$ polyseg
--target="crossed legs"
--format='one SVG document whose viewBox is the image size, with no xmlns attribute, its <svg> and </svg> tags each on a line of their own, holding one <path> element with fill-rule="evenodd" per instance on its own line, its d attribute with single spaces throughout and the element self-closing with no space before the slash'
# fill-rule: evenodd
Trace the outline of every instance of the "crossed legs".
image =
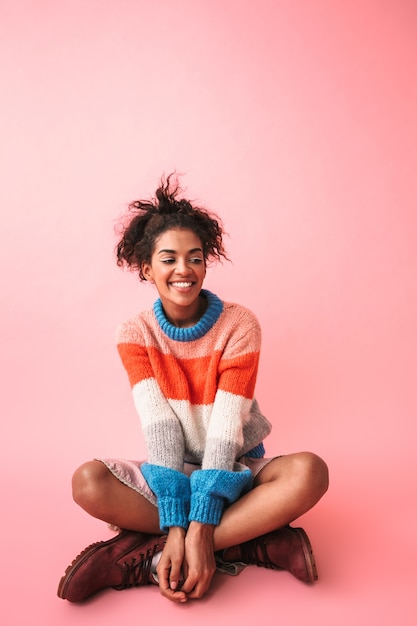
<svg viewBox="0 0 417 626">
<path fill-rule="evenodd" d="M 328 486 L 328 471 L 325 463 L 321 458 L 309 452 L 301 452 L 276 458 L 261 470 L 255 479 L 253 489 L 225 510 L 220 523 L 214 530 L 214 550 L 218 551 L 242 543 L 288 524 L 312 508 L 325 493 Z M 160 534 L 159 521 L 157 508 L 143 496 L 120 482 L 101 461 L 90 461 L 78 468 L 73 476 L 73 495 L 76 502 L 92 516 L 124 529 L 151 534 Z"/>
</svg>

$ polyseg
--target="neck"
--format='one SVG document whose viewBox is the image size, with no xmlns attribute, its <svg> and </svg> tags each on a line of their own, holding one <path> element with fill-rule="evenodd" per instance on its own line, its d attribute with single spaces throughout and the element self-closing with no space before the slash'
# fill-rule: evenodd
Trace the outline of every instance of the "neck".
<svg viewBox="0 0 417 626">
<path fill-rule="evenodd" d="M 183 308 L 179 307 L 175 310 L 170 310 L 169 314 L 164 308 L 164 312 L 167 319 L 171 324 L 179 328 L 188 328 L 193 326 L 198 323 L 198 322 L 204 314 L 208 305 L 207 299 L 200 295 L 195 303 L 194 302 L 191 310 L 191 308 L 184 311 Z"/>
</svg>

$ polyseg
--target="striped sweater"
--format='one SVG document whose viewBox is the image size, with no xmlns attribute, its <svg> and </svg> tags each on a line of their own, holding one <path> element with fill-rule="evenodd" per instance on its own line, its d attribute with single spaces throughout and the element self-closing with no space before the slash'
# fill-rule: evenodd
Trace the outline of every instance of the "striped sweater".
<svg viewBox="0 0 417 626">
<path fill-rule="evenodd" d="M 261 338 L 260 327 L 254 315 L 242 306 L 223 302 L 208 290 L 202 290 L 201 294 L 208 299 L 207 311 L 195 326 L 188 328 L 176 328 L 166 319 L 160 299 L 155 303 L 153 309 L 142 313 L 124 323 L 117 331 L 118 350 L 131 384 L 135 406 L 140 417 L 148 454 L 148 462 L 142 465 L 142 472 L 157 498 L 161 529 L 165 532 L 173 525 L 187 528 L 189 521 L 194 520 L 209 524 L 218 524 L 225 505 L 234 501 L 251 486 L 251 472 L 237 461 L 242 455 L 263 456 L 263 439 L 271 431 L 271 425 L 261 413 L 254 397 Z M 184 461 L 201 467 L 192 473 L 190 478 L 183 473 Z"/>
</svg>

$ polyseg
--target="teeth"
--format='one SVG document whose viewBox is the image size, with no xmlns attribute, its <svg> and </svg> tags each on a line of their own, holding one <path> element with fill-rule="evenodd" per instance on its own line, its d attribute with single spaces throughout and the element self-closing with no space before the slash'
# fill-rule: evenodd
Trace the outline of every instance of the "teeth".
<svg viewBox="0 0 417 626">
<path fill-rule="evenodd" d="M 173 282 L 172 285 L 179 288 L 184 288 L 192 286 L 192 282 Z"/>
</svg>

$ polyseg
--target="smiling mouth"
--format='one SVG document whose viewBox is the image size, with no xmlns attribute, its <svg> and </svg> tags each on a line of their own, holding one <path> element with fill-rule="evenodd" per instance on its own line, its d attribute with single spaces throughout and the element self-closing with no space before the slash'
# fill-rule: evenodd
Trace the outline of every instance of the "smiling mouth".
<svg viewBox="0 0 417 626">
<path fill-rule="evenodd" d="M 192 286 L 194 284 L 191 282 L 172 282 L 171 285 L 178 288 L 188 288 Z"/>
</svg>

